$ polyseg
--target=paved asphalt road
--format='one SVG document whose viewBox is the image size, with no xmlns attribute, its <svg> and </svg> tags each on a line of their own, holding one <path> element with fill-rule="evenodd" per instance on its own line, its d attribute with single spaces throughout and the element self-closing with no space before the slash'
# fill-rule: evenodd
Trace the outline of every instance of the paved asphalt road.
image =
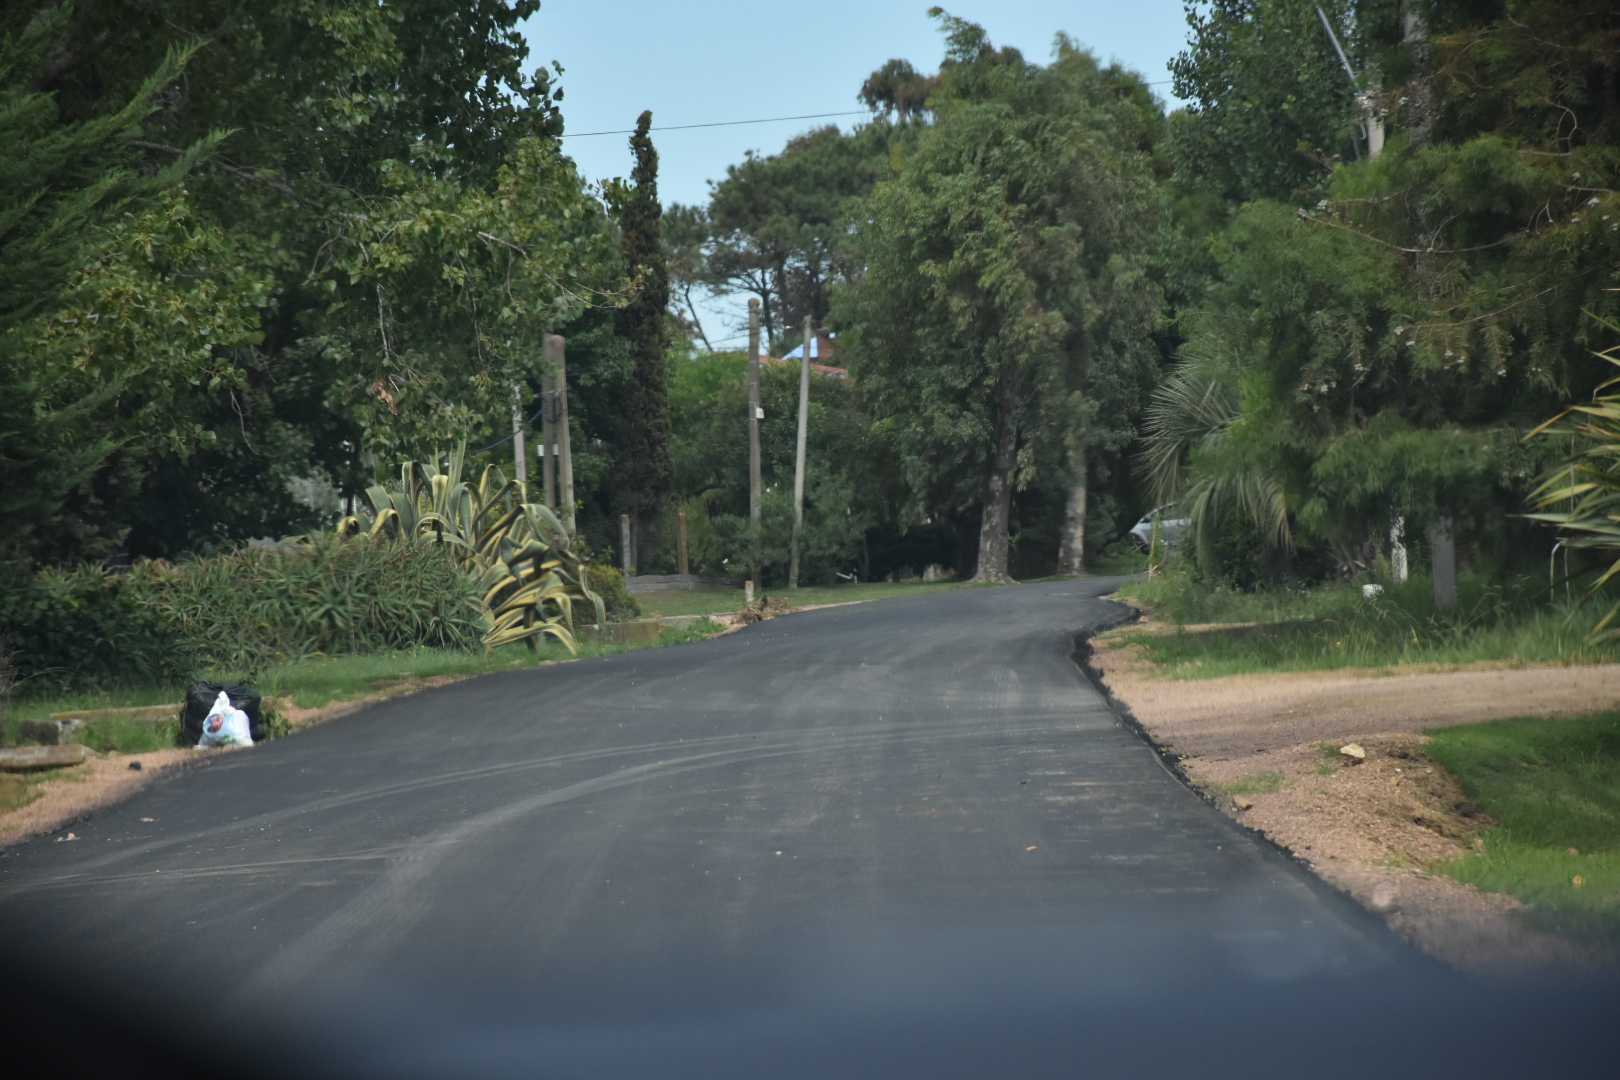
<svg viewBox="0 0 1620 1080">
<path fill-rule="evenodd" d="M 74 827 L 76 842 L 37 840 L 0 858 L 0 939 L 18 985 L 81 1016 L 133 1062 L 173 1053 L 226 1074 L 607 1077 L 822 1077 L 1534 1075 L 1614 1058 L 1613 985 L 1481 985 L 1441 969 L 1185 790 L 1108 708 L 1072 660 L 1075 634 L 1119 614 L 1093 581 L 960 591 L 802 613 L 702 643 L 486 677 L 388 702 L 279 742 L 223 756 Z"/>
</svg>

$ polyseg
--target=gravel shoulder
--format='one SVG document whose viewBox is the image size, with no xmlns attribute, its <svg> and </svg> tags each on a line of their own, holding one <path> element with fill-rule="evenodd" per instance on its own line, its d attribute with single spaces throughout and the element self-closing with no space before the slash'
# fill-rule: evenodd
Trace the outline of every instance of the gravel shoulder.
<svg viewBox="0 0 1620 1080">
<path fill-rule="evenodd" d="M 1579 715 L 1620 705 L 1620 665 L 1545 667 L 1470 666 L 1447 669 L 1357 669 L 1171 681 L 1120 630 L 1091 638 L 1090 666 L 1189 782 L 1229 816 L 1278 843 L 1326 881 L 1350 894 L 1423 952 L 1474 974 L 1511 975 L 1612 966 L 1615 958 L 1598 956 L 1562 938 L 1535 930 L 1513 915 L 1522 905 L 1510 895 L 1482 892 L 1426 868 L 1471 854 L 1476 834 L 1496 823 L 1469 801 L 1453 777 L 1425 754 L 1423 729 L 1523 716 Z M 1336 748 L 1354 742 L 1366 749 L 1365 761 L 1353 765 Z"/>
</svg>

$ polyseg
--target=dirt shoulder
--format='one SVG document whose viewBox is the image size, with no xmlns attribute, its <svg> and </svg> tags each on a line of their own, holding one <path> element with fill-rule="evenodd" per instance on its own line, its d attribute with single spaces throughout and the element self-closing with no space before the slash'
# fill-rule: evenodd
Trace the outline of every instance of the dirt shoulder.
<svg viewBox="0 0 1620 1080">
<path fill-rule="evenodd" d="M 1537 931 L 1513 915 L 1520 902 L 1505 894 L 1484 893 L 1426 868 L 1472 854 L 1474 835 L 1496 823 L 1467 799 L 1455 780 L 1425 754 L 1423 729 L 1521 716 L 1575 715 L 1620 706 L 1620 665 L 1520 669 L 1481 665 L 1440 670 L 1362 669 L 1172 680 L 1118 631 L 1092 638 L 1089 666 L 1193 785 L 1225 813 L 1284 847 L 1331 884 L 1348 892 L 1421 950 L 1459 968 L 1483 974 L 1566 971 L 1614 963 L 1562 938 Z M 1354 765 L 1336 749 L 1352 742 L 1365 748 L 1365 761 Z"/>
</svg>

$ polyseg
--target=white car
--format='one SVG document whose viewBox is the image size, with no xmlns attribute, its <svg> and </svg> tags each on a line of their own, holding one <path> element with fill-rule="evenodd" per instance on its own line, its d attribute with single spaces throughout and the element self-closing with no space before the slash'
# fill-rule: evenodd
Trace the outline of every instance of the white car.
<svg viewBox="0 0 1620 1080">
<path fill-rule="evenodd" d="M 1157 520 L 1160 541 L 1167 548 L 1175 548 L 1190 525 L 1190 519 L 1170 516 L 1177 504 L 1172 503 L 1156 508 L 1144 516 L 1129 532 L 1135 537 L 1145 550 L 1151 547 L 1155 523 Z"/>
</svg>

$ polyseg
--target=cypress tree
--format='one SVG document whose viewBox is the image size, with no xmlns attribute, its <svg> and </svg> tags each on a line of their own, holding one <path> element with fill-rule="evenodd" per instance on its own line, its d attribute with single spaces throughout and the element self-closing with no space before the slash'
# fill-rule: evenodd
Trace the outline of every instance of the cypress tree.
<svg viewBox="0 0 1620 1080">
<path fill-rule="evenodd" d="M 56 516 L 69 492 L 93 475 L 116 446 L 98 423 L 97 411 L 121 389 L 115 378 L 87 397 L 64 399 L 58 377 L 27 344 L 27 325 L 47 316 L 62 303 L 62 287 L 89 256 L 99 228 L 163 188 L 178 182 L 199 156 L 210 152 L 220 136 L 207 137 L 170 166 L 141 175 L 133 142 L 159 93 L 180 75 L 192 50 L 171 51 L 128 101 L 81 121 L 63 123 L 54 95 L 36 89 L 34 82 L 73 12 L 66 6 L 43 12 L 14 36 L 0 37 L 0 143 L 7 151 L 0 163 L 0 478 L 1 559 L 32 558 L 40 530 Z"/>
<path fill-rule="evenodd" d="M 661 235 L 662 212 L 657 193 L 657 153 L 649 136 L 651 111 L 642 112 L 630 144 L 635 160 L 631 184 L 624 191 L 618 212 L 626 267 L 641 280 L 636 296 L 618 314 L 618 333 L 630 343 L 631 363 L 620 401 L 620 421 L 614 466 L 614 494 L 621 513 L 630 513 L 639 531 L 641 519 L 660 510 L 670 494 L 673 471 L 670 450 L 666 321 L 669 286 Z"/>
</svg>

